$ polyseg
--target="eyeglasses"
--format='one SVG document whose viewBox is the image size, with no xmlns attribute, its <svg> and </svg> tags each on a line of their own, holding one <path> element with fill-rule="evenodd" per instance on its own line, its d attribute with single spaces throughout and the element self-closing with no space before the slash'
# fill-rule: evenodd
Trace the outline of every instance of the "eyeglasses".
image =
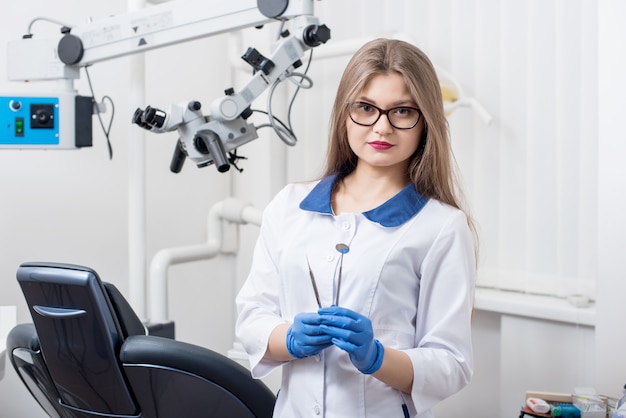
<svg viewBox="0 0 626 418">
<path fill-rule="evenodd" d="M 390 124 L 395 128 L 401 130 L 414 128 L 418 123 L 420 119 L 421 113 L 419 109 L 414 107 L 400 106 L 385 110 L 379 108 L 371 104 L 364 102 L 355 102 L 348 105 L 348 109 L 351 120 L 355 123 L 362 126 L 372 126 L 380 119 L 381 115 L 386 115 Z"/>
</svg>

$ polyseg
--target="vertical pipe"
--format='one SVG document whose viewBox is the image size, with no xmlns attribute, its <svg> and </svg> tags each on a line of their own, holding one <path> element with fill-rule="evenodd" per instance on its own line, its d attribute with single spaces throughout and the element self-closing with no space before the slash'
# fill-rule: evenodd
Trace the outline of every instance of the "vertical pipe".
<svg viewBox="0 0 626 418">
<path fill-rule="evenodd" d="M 131 125 L 128 134 L 128 145 L 129 149 L 128 164 L 128 231 L 129 259 L 129 299 L 132 306 L 140 318 L 146 318 L 147 313 L 146 300 L 145 225 L 145 140 L 143 130 Z M 130 57 L 129 103 L 132 109 L 142 106 L 145 101 L 145 59 L 143 54 L 135 54 Z M 128 0 L 128 11 L 132 12 L 145 7 L 145 0 Z"/>
</svg>

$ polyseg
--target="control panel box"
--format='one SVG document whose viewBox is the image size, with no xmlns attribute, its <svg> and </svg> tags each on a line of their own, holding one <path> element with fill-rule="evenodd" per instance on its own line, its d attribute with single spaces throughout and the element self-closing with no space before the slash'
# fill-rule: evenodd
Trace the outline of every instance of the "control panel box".
<svg viewBox="0 0 626 418">
<path fill-rule="evenodd" d="M 93 101 L 91 97 L 86 97 L 68 93 L 54 96 L 0 96 L 0 148 L 36 148 L 69 149 L 92 146 L 92 125 Z"/>
</svg>

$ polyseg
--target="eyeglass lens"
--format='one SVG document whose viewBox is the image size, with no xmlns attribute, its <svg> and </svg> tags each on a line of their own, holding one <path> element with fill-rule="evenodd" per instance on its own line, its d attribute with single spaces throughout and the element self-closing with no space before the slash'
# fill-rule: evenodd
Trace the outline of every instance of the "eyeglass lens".
<svg viewBox="0 0 626 418">
<path fill-rule="evenodd" d="M 378 121 L 382 114 L 386 115 L 391 125 L 398 129 L 410 129 L 416 126 L 419 121 L 420 115 L 419 109 L 412 107 L 395 107 L 390 109 L 384 110 L 370 104 L 363 102 L 356 102 L 349 105 L 349 113 L 352 120 L 356 123 L 363 126 L 372 126 Z"/>
</svg>

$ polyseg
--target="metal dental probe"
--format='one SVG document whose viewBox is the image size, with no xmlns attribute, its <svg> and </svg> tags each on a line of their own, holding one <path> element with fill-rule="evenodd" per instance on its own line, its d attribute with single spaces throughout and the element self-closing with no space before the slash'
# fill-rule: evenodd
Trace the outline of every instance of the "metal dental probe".
<svg viewBox="0 0 626 418">
<path fill-rule="evenodd" d="M 321 310 L 321 308 L 322 307 L 319 294 L 315 279 L 309 263 L 308 257 L 306 257 L 308 269 L 311 281 L 315 295 L 318 306 Z"/>
<path fill-rule="evenodd" d="M 341 253 L 339 265 L 339 270 L 337 284 L 337 289 L 335 297 L 335 301 L 334 305 L 337 306 L 339 305 L 339 299 L 341 283 L 342 273 L 342 269 L 343 257 L 348 251 L 349 253 L 349 246 L 343 243 L 339 243 L 335 247 L 337 251 Z"/>
</svg>

